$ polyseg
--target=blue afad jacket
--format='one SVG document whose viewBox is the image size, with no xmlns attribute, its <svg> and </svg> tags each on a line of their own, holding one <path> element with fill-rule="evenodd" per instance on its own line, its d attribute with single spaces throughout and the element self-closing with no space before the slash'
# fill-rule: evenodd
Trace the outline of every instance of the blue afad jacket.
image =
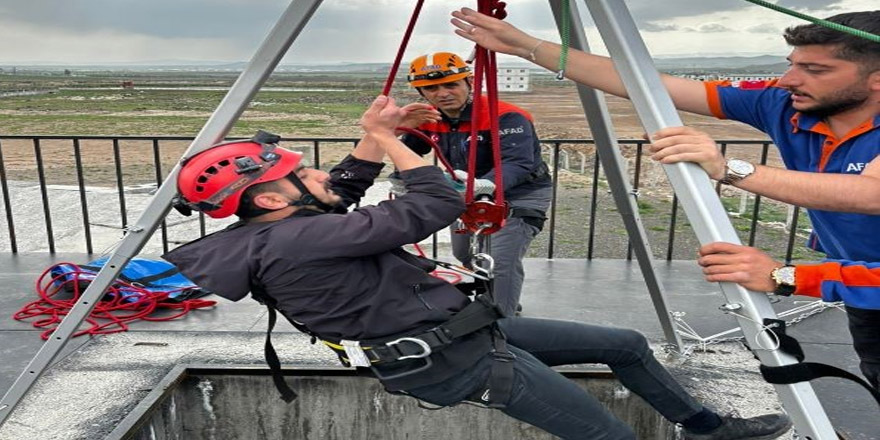
<svg viewBox="0 0 880 440">
<path fill-rule="evenodd" d="M 442 323 L 470 303 L 469 298 L 450 283 L 430 275 L 424 261 L 402 250 L 400 246 L 421 241 L 453 222 L 465 209 L 462 198 L 446 181 L 437 167 L 424 166 L 399 173 L 407 188 L 407 194 L 374 206 L 364 206 L 350 212 L 326 213 L 303 209 L 283 220 L 260 223 L 240 223 L 180 247 L 163 256 L 199 285 L 233 301 L 246 297 L 254 286 L 259 286 L 277 302 L 277 309 L 288 318 L 303 324 L 320 338 L 356 340 L 391 338 L 421 333 Z M 470 366 L 491 349 L 491 336 L 487 329 L 456 339 L 455 343 L 431 355 L 433 366 L 422 373 L 382 382 L 388 389 L 397 390 L 439 382 Z M 331 171 L 332 188 L 349 205 L 359 201 L 381 170 L 383 164 L 364 161 L 349 156 Z"/>
<path fill-rule="evenodd" d="M 548 188 L 551 184 L 551 179 L 546 165 L 542 160 L 540 143 L 534 128 L 531 115 L 523 109 L 502 101 L 499 105 L 499 123 L 503 188 L 507 199 L 514 199 L 519 195 L 528 193 L 540 188 Z M 463 109 L 460 119 L 452 120 L 444 115 L 442 121 L 423 124 L 417 128 L 438 144 L 443 155 L 455 169 L 468 171 L 468 160 L 471 125 L 477 124 L 478 136 L 475 177 L 494 181 L 495 175 L 491 142 L 487 98 L 483 97 L 481 115 L 475 118 L 472 116 L 473 104 L 469 104 Z M 431 152 L 431 147 L 415 136 L 405 135 L 401 140 L 416 152 L 423 155 Z"/>
<path fill-rule="evenodd" d="M 880 154 L 880 114 L 866 121 L 841 138 L 837 138 L 821 118 L 796 111 L 791 105 L 790 93 L 770 82 L 761 87 L 735 88 L 726 82 L 707 82 L 706 87 L 709 105 L 716 117 L 734 119 L 748 124 L 768 134 L 776 145 L 787 168 L 792 170 L 821 173 L 860 174 L 863 168 Z M 798 265 L 796 271 L 796 294 L 820 297 L 827 301 L 842 301 L 852 307 L 880 310 L 880 216 L 816 210 L 807 210 L 814 229 L 807 245 L 826 254 L 828 258 L 824 264 L 812 265 Z"/>
</svg>

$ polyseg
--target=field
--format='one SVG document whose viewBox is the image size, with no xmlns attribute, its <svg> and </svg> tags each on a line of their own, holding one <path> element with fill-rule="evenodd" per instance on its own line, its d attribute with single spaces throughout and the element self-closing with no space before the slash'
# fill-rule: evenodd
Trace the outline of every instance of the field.
<svg viewBox="0 0 880 440">
<path fill-rule="evenodd" d="M 237 75 L 229 72 L 72 72 L 33 72 L 13 75 L 0 73 L 0 135 L 85 135 L 194 136 L 208 119 Z M 251 136 L 258 128 L 289 137 L 357 137 L 360 131 L 356 121 L 366 105 L 382 88 L 386 73 L 281 73 L 274 74 L 232 129 L 230 136 Z M 558 257 L 584 257 L 588 251 L 587 228 L 593 160 L 593 147 L 563 146 L 572 159 L 569 170 L 561 170 L 555 251 Z M 531 111 L 542 139 L 591 138 L 576 91 L 571 81 L 559 82 L 548 76 L 534 74 L 531 92 L 502 94 L 502 98 Z M 84 140 L 80 143 L 86 184 L 96 186 L 116 186 L 114 154 L 118 153 L 125 186 L 156 181 L 149 141 L 121 141 L 115 151 L 110 140 Z M 672 194 L 661 168 L 643 157 L 639 209 L 656 255 L 665 257 L 668 234 Z M 600 180 L 593 256 L 619 258 L 626 254 L 627 236 L 604 180 Z M 40 147 L 48 183 L 71 184 L 76 182 L 71 141 L 43 140 Z M 7 177 L 13 180 L 37 180 L 34 147 L 31 141 L 2 140 L 2 151 Z M 777 256 L 785 253 L 786 231 L 772 225 L 785 219 L 785 206 L 765 201 L 758 219 L 771 226 L 759 228 L 755 243 Z M 705 117 L 682 114 L 685 123 L 709 132 L 717 139 L 765 139 L 764 135 L 742 124 Z M 607 103 L 618 139 L 641 139 L 643 131 L 628 101 L 610 96 Z M 693 259 L 697 244 L 683 214 L 679 211 L 673 256 L 678 259 Z M 163 142 L 159 156 L 164 173 L 182 156 L 188 142 Z M 348 151 L 351 144 L 340 144 L 321 152 L 321 167 L 327 167 Z M 759 161 L 759 148 L 750 145 L 731 147 L 727 154 Z M 399 78 L 392 93 L 403 104 L 419 99 Z M 533 247 L 532 256 L 546 254 L 548 234 L 541 234 Z M 750 207 L 733 223 L 745 236 L 751 215 Z M 740 204 L 740 194 L 724 193 L 723 203 L 735 211 Z M 813 259 L 816 255 L 798 246 L 794 259 Z M 631 147 L 623 150 L 632 169 L 635 152 Z M 580 173 L 579 152 L 587 159 L 585 173 Z M 121 88 L 122 81 L 132 81 L 134 88 Z M 799 228 L 810 227 L 802 214 Z M 768 162 L 778 165 L 778 159 L 771 155 Z"/>
</svg>

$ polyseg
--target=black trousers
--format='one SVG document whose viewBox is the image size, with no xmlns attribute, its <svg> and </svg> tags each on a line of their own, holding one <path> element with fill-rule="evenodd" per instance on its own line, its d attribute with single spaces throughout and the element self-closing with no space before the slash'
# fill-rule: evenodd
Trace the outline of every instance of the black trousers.
<svg viewBox="0 0 880 440">
<path fill-rule="evenodd" d="M 859 366 L 862 372 L 874 388 L 880 390 L 880 310 L 864 309 L 845 306 L 849 322 L 849 327 L 853 340 L 853 346 L 861 361 Z"/>
</svg>

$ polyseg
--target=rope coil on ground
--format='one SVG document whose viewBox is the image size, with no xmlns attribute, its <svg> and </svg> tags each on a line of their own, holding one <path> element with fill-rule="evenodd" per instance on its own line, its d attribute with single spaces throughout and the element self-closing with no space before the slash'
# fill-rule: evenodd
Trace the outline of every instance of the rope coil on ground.
<svg viewBox="0 0 880 440">
<path fill-rule="evenodd" d="M 90 327 L 77 332 L 72 336 L 108 334 L 127 331 L 128 323 L 139 320 L 150 321 L 168 321 L 184 316 L 192 310 L 216 306 L 216 301 L 197 299 L 174 300 L 170 296 L 190 289 L 180 288 L 163 291 L 153 290 L 118 279 L 108 288 L 105 294 L 86 319 Z M 39 298 L 27 304 L 14 314 L 13 318 L 20 321 L 34 319 L 32 323 L 33 327 L 46 329 L 41 335 L 42 340 L 47 340 L 65 317 L 78 302 L 87 285 L 97 277 L 96 272 L 83 269 L 72 263 L 60 263 L 47 268 L 36 280 L 35 289 Z M 152 316 L 164 309 L 178 311 L 166 316 Z M 64 267 L 64 271 L 57 275 L 52 270 Z"/>
</svg>

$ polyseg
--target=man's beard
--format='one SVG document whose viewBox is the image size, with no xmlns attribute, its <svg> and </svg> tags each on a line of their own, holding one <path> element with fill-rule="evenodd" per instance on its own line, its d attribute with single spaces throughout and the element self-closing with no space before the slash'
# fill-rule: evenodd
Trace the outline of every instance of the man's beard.
<svg viewBox="0 0 880 440">
<path fill-rule="evenodd" d="M 855 85 L 846 89 L 837 91 L 829 96 L 821 99 L 816 99 L 816 104 L 812 107 L 807 109 L 801 110 L 802 113 L 823 118 L 839 114 L 858 107 L 862 105 L 868 100 L 870 95 L 868 91 L 862 88 L 857 88 Z"/>
</svg>

